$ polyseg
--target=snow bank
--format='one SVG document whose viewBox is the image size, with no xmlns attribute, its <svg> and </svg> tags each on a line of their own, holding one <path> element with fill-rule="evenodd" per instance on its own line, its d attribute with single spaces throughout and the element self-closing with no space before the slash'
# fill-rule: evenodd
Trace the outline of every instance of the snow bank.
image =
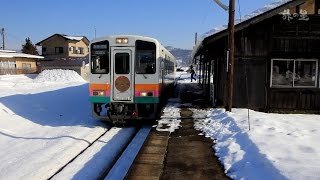
<svg viewBox="0 0 320 180">
<path fill-rule="evenodd" d="M 252 110 L 242 109 L 232 109 L 233 112 L 227 112 L 223 109 L 210 109 L 206 114 L 207 118 L 195 120 L 195 129 L 202 131 L 200 135 L 204 134 L 207 137 L 214 139 L 215 143 L 214 148 L 219 159 L 222 163 L 228 176 L 235 180 L 242 179 L 257 179 L 262 180 L 279 179 L 301 180 L 299 179 L 318 180 L 320 176 L 319 167 L 320 169 L 320 150 L 318 140 L 320 136 L 320 132 L 319 115 L 301 114 L 278 114 L 258 112 Z M 205 114 L 205 112 L 193 110 L 194 114 Z M 249 129 L 249 121 L 251 129 Z"/>
<path fill-rule="evenodd" d="M 56 69 L 52 70 L 45 70 L 38 75 L 34 80 L 36 82 L 86 82 L 78 73 L 72 70 L 65 70 L 59 69 Z"/>
</svg>

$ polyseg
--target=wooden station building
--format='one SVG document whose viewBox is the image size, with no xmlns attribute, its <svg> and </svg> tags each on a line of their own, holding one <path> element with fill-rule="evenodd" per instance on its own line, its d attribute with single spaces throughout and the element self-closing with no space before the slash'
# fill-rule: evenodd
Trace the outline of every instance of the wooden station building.
<svg viewBox="0 0 320 180">
<path fill-rule="evenodd" d="M 281 3 L 274 3 L 248 15 L 243 20 L 236 22 L 234 35 L 235 47 L 234 80 L 233 107 L 242 108 L 248 108 L 261 111 L 291 111 L 306 112 L 304 111 L 320 112 L 320 71 L 319 67 L 320 51 L 320 0 L 288 0 Z M 193 51 L 194 63 L 198 65 L 198 69 L 200 72 L 199 84 L 203 86 L 205 94 L 209 97 L 215 106 L 226 106 L 227 94 L 228 75 L 227 70 L 228 30 L 226 26 L 212 32 L 196 45 Z"/>
</svg>

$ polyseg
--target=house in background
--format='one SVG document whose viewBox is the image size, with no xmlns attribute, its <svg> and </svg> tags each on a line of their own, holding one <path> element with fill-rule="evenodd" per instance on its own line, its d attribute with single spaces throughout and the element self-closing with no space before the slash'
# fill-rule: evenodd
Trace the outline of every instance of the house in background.
<svg viewBox="0 0 320 180">
<path fill-rule="evenodd" d="M 6 50 L 0 50 L 0 75 L 9 74 L 25 74 L 36 73 L 37 71 L 37 64 L 38 60 L 43 59 L 45 58 L 43 56 L 33 55 L 22 53 L 17 53 L 16 51 Z"/>
<path fill-rule="evenodd" d="M 235 42 L 233 107 L 243 108 L 247 108 L 264 111 L 294 111 L 303 112 L 307 111 L 320 113 L 320 0 L 286 0 L 288 1 L 275 2 L 250 14 L 240 21 L 236 21 L 234 38 Z M 201 41 L 196 47 L 193 52 L 195 62 L 200 65 L 201 79 L 199 83 L 203 85 L 206 94 L 216 106 L 226 106 L 229 79 L 227 71 L 228 69 L 227 53 L 228 47 L 228 30 L 225 26 L 221 28 L 217 28 Z"/>
<path fill-rule="evenodd" d="M 55 34 L 35 44 L 38 46 L 42 46 L 42 54 L 45 58 L 38 63 L 40 71 L 47 69 L 64 69 L 73 70 L 80 74 L 84 78 L 87 74 L 87 69 L 85 65 L 89 62 L 88 56 L 89 52 L 89 40 L 84 36 L 71 36 L 60 34 Z"/>
<path fill-rule="evenodd" d="M 46 59 L 63 57 L 61 58 L 70 57 L 86 57 L 89 53 L 88 49 L 90 41 L 84 36 L 71 36 L 60 34 L 55 34 L 35 44 L 38 46 L 42 46 L 42 54 Z"/>
</svg>

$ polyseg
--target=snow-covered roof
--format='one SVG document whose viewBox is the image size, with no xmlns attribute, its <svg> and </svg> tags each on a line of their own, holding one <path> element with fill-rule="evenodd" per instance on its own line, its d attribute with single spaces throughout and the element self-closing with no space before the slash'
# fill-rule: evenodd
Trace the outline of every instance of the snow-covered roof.
<svg viewBox="0 0 320 180">
<path fill-rule="evenodd" d="M 38 46 L 42 46 L 41 45 L 44 41 L 48 41 L 47 40 L 52 38 L 56 36 L 59 36 L 64 38 L 68 40 L 75 41 L 79 41 L 83 40 L 85 42 L 89 44 L 90 41 L 88 40 L 86 36 L 71 36 L 63 34 L 53 34 L 53 35 L 35 44 Z"/>
<path fill-rule="evenodd" d="M 83 39 L 85 37 L 83 36 L 71 36 L 63 35 L 63 37 L 67 38 L 67 39 L 79 41 Z"/>
<path fill-rule="evenodd" d="M 0 57 L 5 58 L 14 58 L 19 57 L 28 58 L 41 59 L 45 58 L 42 56 L 34 55 L 22 53 L 17 53 L 16 51 L 8 50 L 0 50 Z"/>
<path fill-rule="evenodd" d="M 265 6 L 254 11 L 246 15 L 241 19 L 239 19 L 235 20 L 235 25 L 241 24 L 243 22 L 251 19 L 266 12 L 274 9 L 281 6 L 282 5 L 291 1 L 295 1 L 293 0 L 275 0 L 275 1 L 269 4 L 265 5 Z M 221 25 L 207 32 L 202 35 L 201 36 L 197 42 L 192 52 L 192 57 L 196 56 L 195 55 L 202 45 L 202 43 L 205 38 L 216 34 L 227 29 L 228 27 L 228 25 Z"/>
</svg>

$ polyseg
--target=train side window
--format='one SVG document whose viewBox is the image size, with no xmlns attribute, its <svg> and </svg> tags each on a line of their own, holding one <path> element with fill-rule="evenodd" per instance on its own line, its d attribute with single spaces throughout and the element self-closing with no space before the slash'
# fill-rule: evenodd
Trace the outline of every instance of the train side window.
<svg viewBox="0 0 320 180">
<path fill-rule="evenodd" d="M 154 74 L 156 71 L 156 54 L 155 56 L 156 51 L 156 47 L 155 43 L 151 42 L 142 41 L 138 40 L 137 42 L 136 40 L 136 61 L 135 65 L 136 73 L 139 74 Z"/>
</svg>

